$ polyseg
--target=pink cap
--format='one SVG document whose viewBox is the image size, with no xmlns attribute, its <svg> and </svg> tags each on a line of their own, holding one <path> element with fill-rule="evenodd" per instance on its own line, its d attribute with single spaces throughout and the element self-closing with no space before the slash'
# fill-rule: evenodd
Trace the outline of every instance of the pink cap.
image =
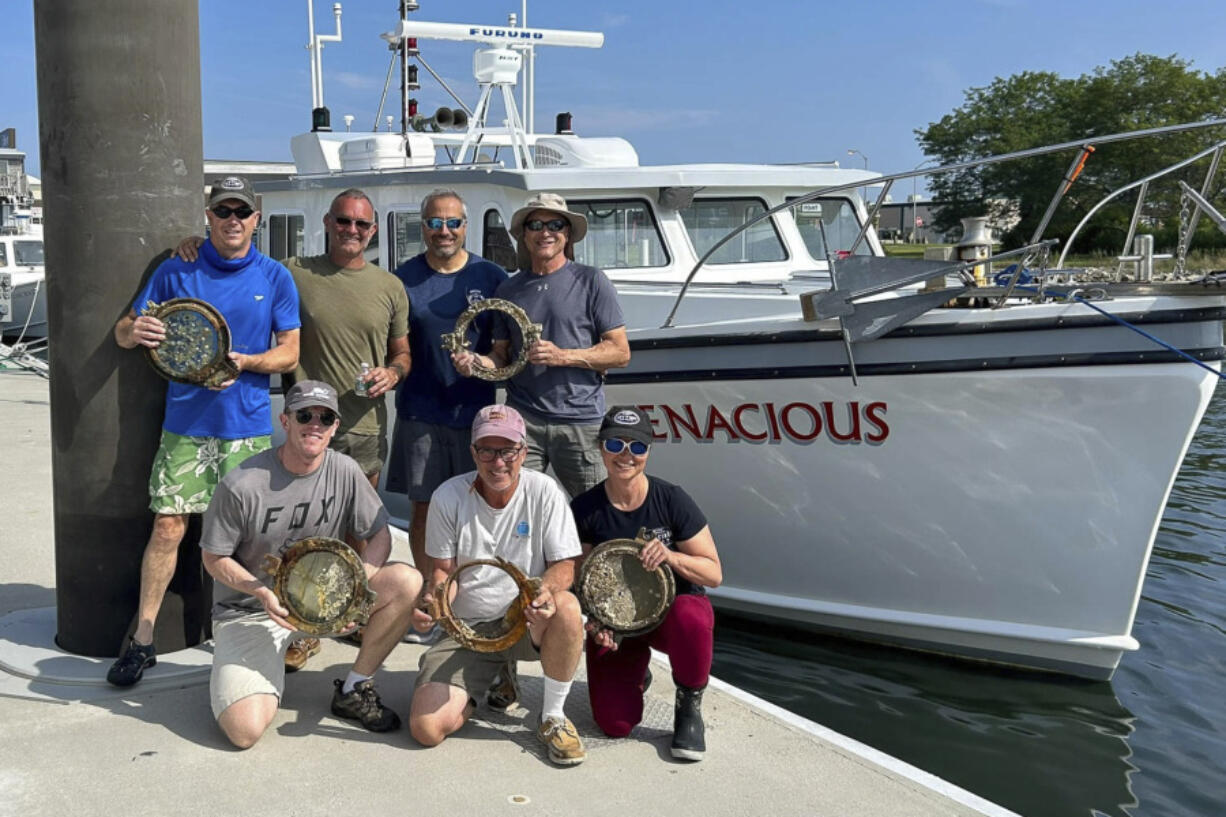
<svg viewBox="0 0 1226 817">
<path fill-rule="evenodd" d="M 472 426 L 472 438 L 475 442 L 487 437 L 497 436 L 502 437 L 517 443 L 522 442 L 525 437 L 525 424 L 523 418 L 514 408 L 501 404 L 496 404 L 482 408 L 475 417 Z"/>
</svg>

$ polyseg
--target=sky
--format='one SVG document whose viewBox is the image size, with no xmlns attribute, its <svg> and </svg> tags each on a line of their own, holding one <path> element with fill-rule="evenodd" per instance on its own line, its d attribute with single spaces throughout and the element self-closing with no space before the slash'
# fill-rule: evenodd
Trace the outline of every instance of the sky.
<svg viewBox="0 0 1226 817">
<path fill-rule="evenodd" d="M 533 0 L 527 9 L 529 27 L 598 31 L 606 35 L 603 49 L 544 47 L 537 49 L 537 130 L 549 132 L 557 111 L 570 111 L 580 136 L 623 136 L 635 146 L 642 163 L 839 161 L 843 166 L 901 173 L 925 160 L 913 133 L 962 105 L 967 90 L 1025 70 L 1050 71 L 1072 78 L 1137 52 L 1180 57 L 1211 74 L 1226 66 L 1226 4 L 1219 0 L 1086 0 L 931 0 L 924 2 L 801 0 L 623 0 L 617 3 L 576 0 Z M 204 154 L 207 159 L 290 160 L 289 138 L 311 128 L 306 0 L 200 0 Z M 378 35 L 396 25 L 397 0 L 350 0 L 343 4 L 343 42 L 327 44 L 323 53 L 324 93 L 336 130 L 351 113 L 356 131 L 372 128 L 391 54 Z M 39 176 L 36 64 L 32 0 L 0 0 L 4 16 L 0 39 L 5 68 L 0 90 L 0 128 L 14 127 L 30 173 Z M 522 0 L 420 0 L 419 21 L 505 25 L 509 12 L 521 13 Z M 472 107 L 479 93 L 471 75 L 473 43 L 422 40 L 422 55 Z M 453 102 L 423 69 L 418 98 L 423 113 Z M 317 33 L 333 34 L 332 2 L 315 1 Z M 387 99 L 393 113 L 400 108 L 395 86 Z"/>
</svg>

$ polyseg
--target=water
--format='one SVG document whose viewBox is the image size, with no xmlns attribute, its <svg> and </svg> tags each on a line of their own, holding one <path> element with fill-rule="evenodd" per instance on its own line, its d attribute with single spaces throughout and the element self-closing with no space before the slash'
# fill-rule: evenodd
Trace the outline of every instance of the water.
<svg viewBox="0 0 1226 817">
<path fill-rule="evenodd" d="M 1133 632 L 1142 645 L 1140 651 L 1126 655 L 1111 682 L 1091 682 L 985 667 L 928 655 L 846 641 L 725 616 L 718 618 L 714 674 L 773 702 L 913 764 L 1028 817 L 1204 817 L 1226 813 L 1226 549 L 1226 473 L 1218 468 L 1219 452 L 1226 451 L 1226 388 L 1218 390 L 1177 480 L 1155 544 Z"/>
</svg>

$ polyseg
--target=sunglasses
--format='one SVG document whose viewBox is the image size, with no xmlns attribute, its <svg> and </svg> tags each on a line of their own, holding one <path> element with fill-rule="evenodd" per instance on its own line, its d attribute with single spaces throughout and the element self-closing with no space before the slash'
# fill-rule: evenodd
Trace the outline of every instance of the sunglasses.
<svg viewBox="0 0 1226 817">
<path fill-rule="evenodd" d="M 308 425 L 313 419 L 318 418 L 319 422 L 325 427 L 333 425 L 338 419 L 337 415 L 330 409 L 325 409 L 318 412 L 314 412 L 308 409 L 300 409 L 295 412 L 295 418 L 300 425 Z"/>
<path fill-rule="evenodd" d="M 603 446 L 604 450 L 613 455 L 621 454 L 628 446 L 631 454 L 637 457 L 644 456 L 649 451 L 649 445 L 639 441 L 632 441 L 628 442 L 617 438 L 610 438 L 603 441 Z"/>
<path fill-rule="evenodd" d="M 244 220 L 250 217 L 255 211 L 251 207 L 244 205 L 237 208 L 233 208 L 225 205 L 219 205 L 212 208 L 211 211 L 219 220 L 226 220 L 232 215 L 237 216 L 239 220 Z"/>
<path fill-rule="evenodd" d="M 431 217 L 423 219 L 422 223 L 428 228 L 435 231 L 441 230 L 444 226 L 453 231 L 457 230 L 465 224 L 465 219 L 456 217 L 450 218 Z"/>
<path fill-rule="evenodd" d="M 473 449 L 479 461 L 486 463 L 493 462 L 495 458 L 500 459 L 505 462 L 510 462 L 514 460 L 523 449 L 523 446 L 517 446 L 506 448 L 490 448 L 473 445 Z"/>
<path fill-rule="evenodd" d="M 540 231 L 547 229 L 553 232 L 560 232 L 570 226 L 569 221 L 563 218 L 556 218 L 546 221 L 535 219 L 528 220 L 524 224 L 525 228 L 530 231 Z"/>
<path fill-rule="evenodd" d="M 338 226 L 347 227 L 355 225 L 361 230 L 365 231 L 374 226 L 374 222 L 362 219 L 353 219 L 348 217 L 332 215 L 332 219 Z"/>
</svg>

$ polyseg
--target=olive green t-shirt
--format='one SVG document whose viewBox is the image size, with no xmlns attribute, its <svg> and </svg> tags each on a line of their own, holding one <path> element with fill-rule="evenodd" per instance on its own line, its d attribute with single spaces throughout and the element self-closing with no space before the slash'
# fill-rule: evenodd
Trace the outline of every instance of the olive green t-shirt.
<svg viewBox="0 0 1226 817">
<path fill-rule="evenodd" d="M 294 374 L 295 380 L 318 379 L 337 388 L 341 418 L 339 433 L 383 434 L 387 426 L 387 410 L 384 398 L 372 399 L 354 394 L 355 381 L 363 361 L 376 368 L 386 363 L 388 340 L 407 336 L 409 303 L 404 286 L 397 277 L 370 262 L 360 269 L 348 269 L 337 266 L 325 255 L 306 258 L 291 258 L 284 260 L 299 291 L 301 326 L 299 365 Z"/>
</svg>

